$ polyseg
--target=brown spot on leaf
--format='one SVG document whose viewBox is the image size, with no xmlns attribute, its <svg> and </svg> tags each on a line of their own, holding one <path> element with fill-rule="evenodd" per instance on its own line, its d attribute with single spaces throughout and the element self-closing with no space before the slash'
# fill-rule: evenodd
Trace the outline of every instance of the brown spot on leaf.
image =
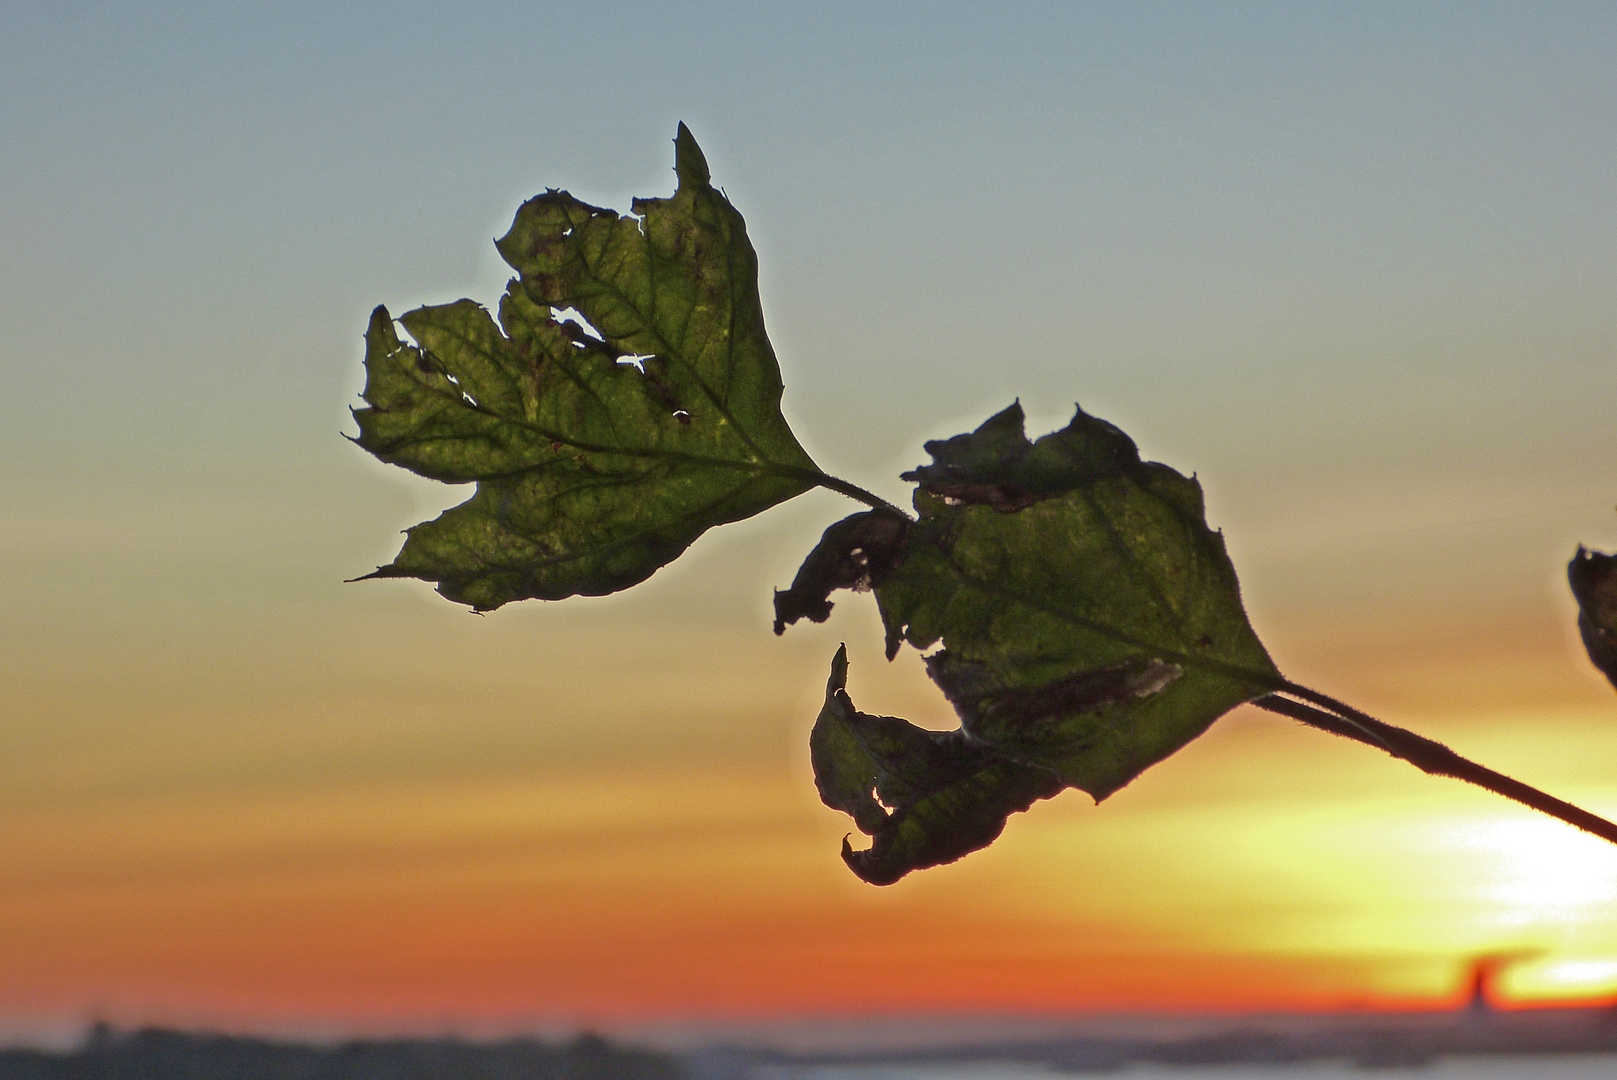
<svg viewBox="0 0 1617 1080">
<path fill-rule="evenodd" d="M 1002 513 L 1016 512 L 1054 495 L 1059 492 L 1034 492 L 1001 483 L 985 483 L 954 479 L 945 476 L 918 477 L 918 471 L 902 474 L 903 479 L 918 480 L 922 489 L 941 497 L 951 504 L 983 505 Z"/>
<path fill-rule="evenodd" d="M 563 298 L 557 274 L 541 271 L 533 271 L 523 276 L 523 286 L 538 303 L 560 302 Z"/>
<path fill-rule="evenodd" d="M 685 412 L 684 424 L 689 422 L 689 413 L 666 378 L 668 367 L 667 360 L 657 356 L 651 356 L 644 361 L 640 368 L 640 373 L 646 380 L 652 392 L 672 416 Z"/>
<path fill-rule="evenodd" d="M 976 724 L 992 724 L 995 728 L 1025 730 L 1035 728 L 1053 718 L 1089 712 L 1159 692 L 1183 674 L 1182 667 L 1156 659 L 1142 658 L 1078 673 L 1038 686 L 994 687 L 987 666 L 957 660 L 945 649 L 924 658 L 928 673 L 958 710 L 968 732 Z"/>
</svg>

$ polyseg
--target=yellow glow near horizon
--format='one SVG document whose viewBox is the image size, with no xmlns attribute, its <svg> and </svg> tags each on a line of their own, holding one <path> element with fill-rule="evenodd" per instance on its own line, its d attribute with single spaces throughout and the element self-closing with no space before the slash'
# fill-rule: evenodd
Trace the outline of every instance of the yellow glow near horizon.
<svg viewBox="0 0 1617 1080">
<path fill-rule="evenodd" d="M 1524 962 L 1507 970 L 1500 980 L 1508 998 L 1532 999 L 1599 998 L 1617 995 L 1617 956 L 1587 956 L 1575 958 L 1552 958 L 1535 962 Z"/>
<path fill-rule="evenodd" d="M 992 848 L 882 890 L 855 883 L 834 855 L 847 821 L 818 805 L 803 766 L 653 767 L 554 776 L 502 774 L 274 791 L 204 791 L 163 801 L 79 807 L 16 830 L 18 860 L 35 875 L 0 894 L 0 914 L 18 933 L 7 954 L 21 979 L 54 989 L 39 1001 L 72 1001 L 72 985 L 96 985 L 109 1008 L 142 1001 L 162 1016 L 206 1002 L 222 1016 L 352 1008 L 354 1015 L 551 1015 L 574 1008 L 596 1017 L 786 1014 L 832 1010 L 1336 1008 L 1354 1004 L 1456 1004 L 1474 957 L 1529 952 L 1499 976 L 1502 999 L 1522 1003 L 1602 994 L 1617 975 L 1617 852 L 1568 828 L 1342 742 L 1251 716 L 1207 737 L 1098 808 L 1073 792 L 1016 818 Z M 312 997 L 301 974 L 318 954 L 329 990 Z M 1559 789 L 1602 810 L 1601 790 Z M 114 928 L 91 942 L 81 939 L 86 924 Z M 856 989 L 844 982 L 850 966 L 864 972 Z"/>
<path fill-rule="evenodd" d="M 1473 960 L 1486 954 L 1515 956 L 1499 975 L 1499 996 L 1511 1003 L 1603 994 L 1603 958 L 1617 956 L 1617 849 L 1599 839 L 1455 781 L 1432 778 L 1350 744 L 1249 717 L 1183 751 L 1099 808 L 1071 798 L 1012 822 L 1005 855 L 1030 912 L 1070 911 L 1199 954 L 1259 956 L 1353 973 L 1328 984 L 1391 1000 L 1458 1001 Z M 1528 761 L 1537 783 L 1598 813 L 1615 811 L 1611 790 L 1580 778 L 1590 753 L 1607 751 L 1604 732 L 1586 727 L 1581 716 L 1538 713 L 1513 725 L 1498 717 L 1465 748 L 1487 762 Z M 1562 731 L 1560 746 L 1542 741 L 1550 731 Z"/>
<path fill-rule="evenodd" d="M 1462 859 L 1455 859 L 1456 877 L 1464 882 L 1464 890 L 1490 923 L 1500 926 L 1567 926 L 1608 920 L 1617 894 L 1617 849 L 1546 817 L 1477 816 L 1435 827 L 1434 842 L 1462 857 L 1466 870 L 1457 871 Z"/>
</svg>

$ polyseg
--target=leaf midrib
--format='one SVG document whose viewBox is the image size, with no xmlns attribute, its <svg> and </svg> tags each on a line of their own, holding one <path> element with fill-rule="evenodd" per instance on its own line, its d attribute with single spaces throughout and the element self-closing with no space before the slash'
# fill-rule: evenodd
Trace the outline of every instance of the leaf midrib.
<svg viewBox="0 0 1617 1080">
<path fill-rule="evenodd" d="M 515 571 L 562 565 L 595 557 L 625 547 L 658 530 L 650 528 L 640 528 L 627 535 L 605 543 L 538 560 L 525 560 L 519 566 L 501 567 L 501 571 L 511 570 Z M 697 519 L 734 497 L 746 485 L 741 485 L 714 499 L 675 517 L 667 524 L 676 525 Z M 501 521 L 501 527 L 530 542 L 540 543 L 534 534 Z"/>
<path fill-rule="evenodd" d="M 756 460 L 713 457 L 682 451 L 648 447 L 614 447 L 590 443 L 523 418 L 513 417 L 467 399 L 462 395 L 452 394 L 422 383 L 427 392 L 463 409 L 527 431 L 556 443 L 587 453 L 648 459 L 671 460 L 752 472 L 762 475 L 786 476 L 818 482 L 829 477 L 818 470 L 774 460 L 764 456 Z M 435 436 L 394 440 L 389 446 L 396 447 L 434 441 L 457 441 L 466 436 Z M 482 473 L 473 479 L 495 478 L 519 475 L 541 467 L 542 463 L 498 473 Z M 731 423 L 738 435 L 745 435 Z"/>
<path fill-rule="evenodd" d="M 590 272 L 590 279 L 599 289 L 610 294 L 639 318 L 644 329 L 661 347 L 658 352 L 682 367 L 746 446 L 761 459 L 768 460 L 768 456 L 753 439 L 681 350 L 676 350 L 656 326 L 653 318 L 609 279 L 601 276 L 597 267 L 591 263 L 582 238 L 578 238 L 574 245 L 580 261 Z M 658 268 L 664 260 L 660 259 L 651 244 L 649 232 L 641 233 L 636 223 L 635 240 L 644 245 L 651 296 L 656 297 L 655 281 Z M 734 368 L 734 332 L 727 334 L 727 363 Z M 628 218 L 614 214 L 614 231 Z M 732 288 L 727 297 L 733 321 L 734 299 Z M 727 273 L 727 281 L 733 280 Z"/>
<path fill-rule="evenodd" d="M 1123 644 L 1146 651 L 1161 659 L 1169 660 L 1255 684 L 1268 691 L 1286 691 L 1293 685 L 1277 672 L 1262 672 L 1214 659 L 1162 646 L 1104 622 L 1047 603 L 1042 600 L 976 576 L 959 565 L 951 551 L 945 554 L 945 562 L 964 581 L 993 597 L 999 597 L 1082 627 Z"/>
</svg>

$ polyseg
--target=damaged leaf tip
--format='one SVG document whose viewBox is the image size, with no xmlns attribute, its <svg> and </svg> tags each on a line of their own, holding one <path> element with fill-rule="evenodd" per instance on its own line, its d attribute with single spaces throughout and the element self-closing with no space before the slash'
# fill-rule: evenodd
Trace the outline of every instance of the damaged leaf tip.
<svg viewBox="0 0 1617 1080">
<path fill-rule="evenodd" d="M 832 660 L 830 675 L 827 686 L 827 694 L 828 698 L 846 689 L 848 668 L 847 649 L 845 643 L 841 643 Z"/>
<path fill-rule="evenodd" d="M 866 591 L 881 583 L 893 569 L 901 555 L 909 521 L 876 510 L 854 514 L 830 526 L 799 569 L 789 589 L 774 591 L 775 622 L 773 631 L 780 636 L 787 626 L 803 618 L 819 624 L 828 618 L 834 606 L 828 596 L 839 588 Z"/>
</svg>

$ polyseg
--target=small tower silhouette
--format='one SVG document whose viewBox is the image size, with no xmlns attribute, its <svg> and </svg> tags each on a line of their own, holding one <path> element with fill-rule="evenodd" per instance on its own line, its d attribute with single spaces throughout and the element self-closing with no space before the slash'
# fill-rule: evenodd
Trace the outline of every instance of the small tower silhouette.
<svg viewBox="0 0 1617 1080">
<path fill-rule="evenodd" d="M 1497 983 L 1498 974 L 1511 964 L 1540 955 L 1537 950 L 1521 950 L 1481 955 L 1472 961 L 1468 977 L 1469 991 L 1465 1012 L 1469 1017 L 1480 1020 L 1488 1018 L 1497 1012 L 1500 1004 Z"/>
<path fill-rule="evenodd" d="M 1492 956 L 1484 956 L 1473 961 L 1469 979 L 1470 987 L 1466 1011 L 1473 1018 L 1484 1018 L 1494 1011 L 1492 996 L 1494 975 L 1502 963 L 1500 958 Z"/>
</svg>

